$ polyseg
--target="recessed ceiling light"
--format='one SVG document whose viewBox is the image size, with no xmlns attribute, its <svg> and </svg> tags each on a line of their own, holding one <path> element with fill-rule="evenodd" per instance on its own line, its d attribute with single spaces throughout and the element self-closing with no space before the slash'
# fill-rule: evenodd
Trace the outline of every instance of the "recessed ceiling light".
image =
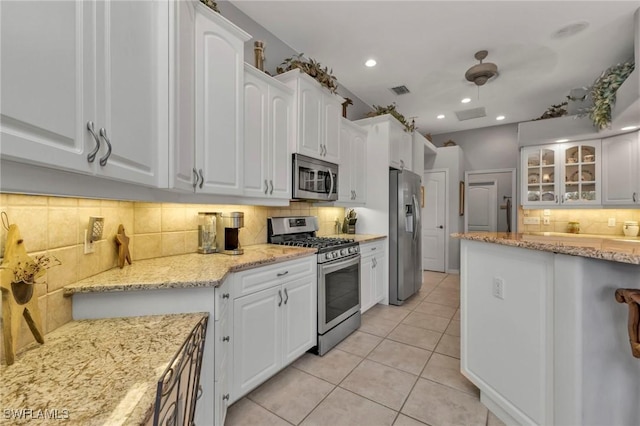
<svg viewBox="0 0 640 426">
<path fill-rule="evenodd" d="M 438 119 L 444 119 L 445 117 L 445 115 L 441 114 L 436 117 Z"/>
<path fill-rule="evenodd" d="M 372 59 L 368 59 L 365 63 L 365 66 L 369 67 L 373 67 L 377 64 L 376 60 Z"/>
<path fill-rule="evenodd" d="M 554 142 L 561 143 L 567 142 L 570 140 L 568 139 L 559 139 Z"/>
<path fill-rule="evenodd" d="M 504 120 L 506 117 L 504 115 L 500 115 L 496 117 L 496 120 L 499 121 Z"/>
<path fill-rule="evenodd" d="M 469 98 L 465 98 L 461 100 L 461 103 L 468 103 L 472 100 Z"/>
<path fill-rule="evenodd" d="M 629 126 L 621 128 L 622 131 L 634 130 L 638 128 L 638 126 Z"/>
</svg>

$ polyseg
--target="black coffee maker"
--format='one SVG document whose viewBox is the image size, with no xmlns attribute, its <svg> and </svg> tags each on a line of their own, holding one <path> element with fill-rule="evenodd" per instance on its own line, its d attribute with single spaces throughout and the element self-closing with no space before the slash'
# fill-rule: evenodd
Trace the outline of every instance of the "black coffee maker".
<svg viewBox="0 0 640 426">
<path fill-rule="evenodd" d="M 231 255 L 238 255 L 243 254 L 243 250 L 241 247 L 239 239 L 239 234 L 240 228 L 244 227 L 244 212 L 231 212 L 222 214 L 222 220 L 219 221 L 218 232 L 218 236 L 222 236 L 223 246 L 219 248 L 219 252 Z"/>
</svg>

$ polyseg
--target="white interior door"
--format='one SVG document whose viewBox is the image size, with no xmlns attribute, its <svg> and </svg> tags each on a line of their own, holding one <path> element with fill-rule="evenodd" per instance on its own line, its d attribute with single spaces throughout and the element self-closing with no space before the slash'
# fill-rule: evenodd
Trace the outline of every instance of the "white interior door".
<svg viewBox="0 0 640 426">
<path fill-rule="evenodd" d="M 497 232 L 497 184 L 495 180 L 489 182 L 475 183 L 469 183 L 467 198 L 468 198 L 467 231 L 470 232 L 476 231 L 485 232 Z"/>
<path fill-rule="evenodd" d="M 422 265 L 424 270 L 445 272 L 445 246 L 446 224 L 446 173 L 443 171 L 425 172 L 424 177 L 424 201 L 422 227 Z"/>
</svg>

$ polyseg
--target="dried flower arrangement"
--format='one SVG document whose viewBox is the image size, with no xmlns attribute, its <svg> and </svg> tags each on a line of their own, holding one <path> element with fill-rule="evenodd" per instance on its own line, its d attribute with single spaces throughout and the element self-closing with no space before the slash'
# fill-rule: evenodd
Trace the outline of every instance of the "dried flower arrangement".
<svg viewBox="0 0 640 426">
<path fill-rule="evenodd" d="M 413 120 L 410 124 L 402 114 L 397 111 L 395 102 L 385 107 L 373 105 L 374 111 L 368 113 L 366 117 L 373 117 L 386 114 L 390 114 L 400 122 L 405 127 L 405 131 L 410 133 L 417 129 Z"/>
<path fill-rule="evenodd" d="M 29 284 L 34 284 L 36 279 L 43 275 L 47 269 L 52 268 L 50 267 L 61 265 L 61 263 L 55 256 L 49 255 L 37 255 L 33 257 L 33 261 L 22 263 L 19 260 L 13 270 L 13 282 L 16 283 L 23 282 Z"/>
<path fill-rule="evenodd" d="M 216 1 L 210 0 L 200 0 L 201 4 L 202 3 L 213 10 L 218 13 L 220 13 L 220 11 L 218 8 Z"/>
<path fill-rule="evenodd" d="M 552 105 L 539 117 L 532 120 L 533 121 L 541 120 L 551 118 L 555 118 L 567 115 L 567 108 L 568 102 L 566 101 L 559 104 Z"/>
<path fill-rule="evenodd" d="M 609 68 L 600 75 L 589 89 L 587 97 L 592 99 L 593 105 L 585 110 L 580 112 L 578 116 L 583 116 L 588 115 L 597 129 L 600 130 L 610 127 L 612 110 L 616 101 L 616 93 L 619 88 L 633 71 L 635 66 L 634 60 L 624 63 L 620 63 Z"/>
<path fill-rule="evenodd" d="M 309 75 L 333 93 L 337 93 L 338 84 L 336 77 L 332 75 L 333 71 L 332 69 L 330 70 L 326 67 L 322 67 L 320 63 L 311 58 L 307 59 L 303 58 L 303 53 L 300 53 L 284 60 L 276 69 L 276 73 L 280 74 L 297 68 Z"/>
</svg>

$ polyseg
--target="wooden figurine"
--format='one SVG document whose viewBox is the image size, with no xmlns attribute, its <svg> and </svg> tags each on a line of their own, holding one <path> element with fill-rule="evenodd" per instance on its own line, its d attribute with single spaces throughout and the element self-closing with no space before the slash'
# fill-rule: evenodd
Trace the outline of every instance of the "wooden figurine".
<svg viewBox="0 0 640 426">
<path fill-rule="evenodd" d="M 45 274 L 47 266 L 40 263 L 41 257 L 36 263 L 27 253 L 17 225 L 9 225 L 3 262 L 0 266 L 0 288 L 2 296 L 3 341 L 6 364 L 10 365 L 14 363 L 21 318 L 24 317 L 29 328 L 38 343 L 44 343 L 44 336 L 40 311 L 37 297 L 33 297 L 35 284 L 34 280 Z"/>
<path fill-rule="evenodd" d="M 632 354 L 635 358 L 640 358 L 640 290 L 636 289 L 617 289 L 615 293 L 615 299 L 620 303 L 627 303 L 629 308 L 628 327 L 628 331 Z"/>
<path fill-rule="evenodd" d="M 115 238 L 116 243 L 118 246 L 119 253 L 118 254 L 118 267 L 123 268 L 125 264 L 125 261 L 132 265 L 131 254 L 130 256 L 129 245 L 130 238 L 125 234 L 125 230 L 122 224 L 120 224 Z"/>
</svg>

